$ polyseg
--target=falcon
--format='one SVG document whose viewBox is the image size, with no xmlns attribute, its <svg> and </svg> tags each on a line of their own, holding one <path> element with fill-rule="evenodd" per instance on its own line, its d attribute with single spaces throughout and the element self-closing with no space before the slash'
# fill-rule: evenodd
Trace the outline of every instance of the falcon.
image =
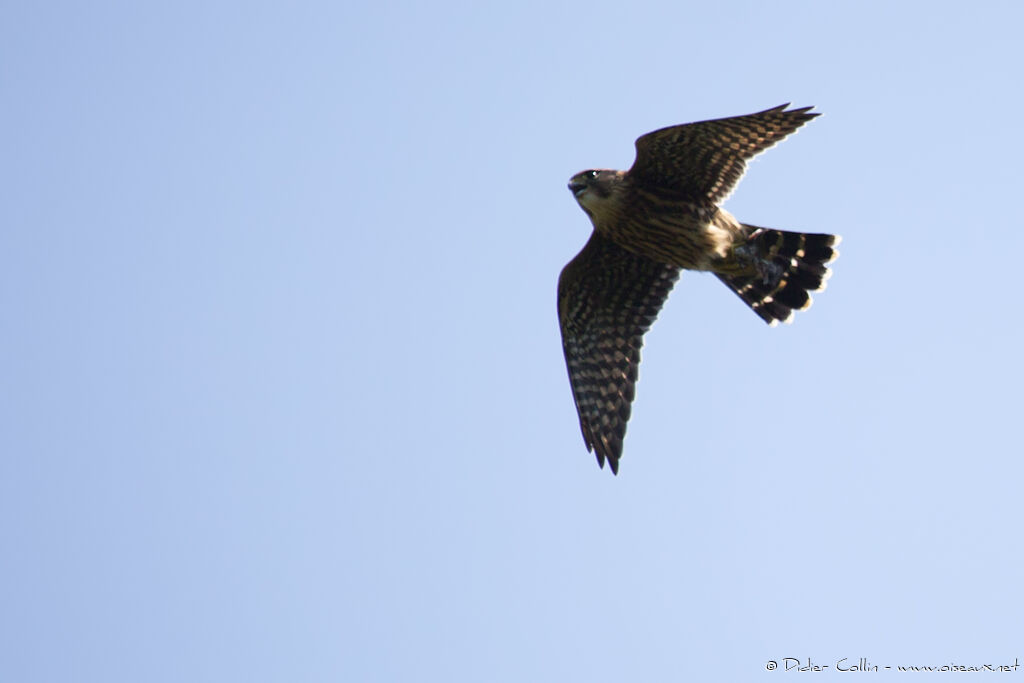
<svg viewBox="0 0 1024 683">
<path fill-rule="evenodd" d="M 789 109 L 787 104 L 757 113 L 667 127 L 636 139 L 636 159 L 628 171 L 592 169 L 574 175 L 567 186 L 594 226 L 589 240 L 580 253 L 562 269 L 558 284 L 558 313 L 569 378 L 585 445 L 603 467 L 606 459 L 616 475 L 637 381 L 643 335 L 650 328 L 683 269 L 712 272 L 769 325 L 790 321 L 794 310 L 804 310 L 812 304 L 809 292 L 822 290 L 830 274 L 827 264 L 836 258 L 839 236 L 775 230 L 742 223 L 720 207 L 744 173 L 748 161 L 819 115 L 809 107 Z"/>
</svg>

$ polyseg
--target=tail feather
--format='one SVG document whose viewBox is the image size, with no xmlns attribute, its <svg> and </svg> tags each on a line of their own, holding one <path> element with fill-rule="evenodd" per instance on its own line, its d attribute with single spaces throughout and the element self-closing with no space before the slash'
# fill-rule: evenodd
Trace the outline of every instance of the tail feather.
<svg viewBox="0 0 1024 683">
<path fill-rule="evenodd" d="M 827 265 L 838 256 L 837 246 L 842 238 L 834 235 L 800 233 L 747 226 L 751 232 L 742 250 L 753 262 L 758 272 L 754 275 L 718 275 L 757 315 L 770 325 L 791 321 L 793 310 L 806 310 L 812 303 L 810 292 L 823 290 L 831 273 Z"/>
</svg>

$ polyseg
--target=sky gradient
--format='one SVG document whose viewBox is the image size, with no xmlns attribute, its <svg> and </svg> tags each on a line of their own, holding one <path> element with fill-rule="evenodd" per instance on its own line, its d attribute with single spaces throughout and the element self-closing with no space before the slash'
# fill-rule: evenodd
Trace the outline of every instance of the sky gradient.
<svg viewBox="0 0 1024 683">
<path fill-rule="evenodd" d="M 1021 10 L 1018 3 L 557 3 L 528 1 L 490 6 L 472 3 L 9 3 L 0 10 L 0 320 L 0 681 L 757 681 L 787 678 L 785 657 L 831 666 L 814 680 L 838 678 L 835 665 L 1002 665 L 1024 660 L 1021 581 L 1020 294 L 1015 257 L 1024 252 L 1020 215 L 1005 199 L 1020 194 Z M 752 163 L 726 208 L 752 224 L 843 235 L 830 286 L 792 325 L 768 328 L 711 275 L 685 272 L 648 336 L 619 477 L 599 468 L 582 443 L 561 351 L 554 299 L 558 271 L 585 243 L 591 226 L 565 186 L 571 174 L 590 167 L 629 168 L 636 136 L 666 125 L 757 111 L 789 101 L 824 114 Z"/>
</svg>

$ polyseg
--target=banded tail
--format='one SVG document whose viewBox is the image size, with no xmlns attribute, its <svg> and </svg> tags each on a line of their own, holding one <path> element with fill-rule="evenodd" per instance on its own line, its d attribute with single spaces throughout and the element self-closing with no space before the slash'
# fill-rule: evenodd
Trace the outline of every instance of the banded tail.
<svg viewBox="0 0 1024 683">
<path fill-rule="evenodd" d="M 757 268 L 758 275 L 731 276 L 722 274 L 716 275 L 760 317 L 772 327 L 780 322 L 790 322 L 794 310 L 806 310 L 812 303 L 809 292 L 824 290 L 831 273 L 827 265 L 838 256 L 837 246 L 841 240 L 839 236 L 824 234 L 809 234 L 746 226 L 751 232 L 745 244 L 736 250 L 743 257 L 751 259 Z"/>
</svg>

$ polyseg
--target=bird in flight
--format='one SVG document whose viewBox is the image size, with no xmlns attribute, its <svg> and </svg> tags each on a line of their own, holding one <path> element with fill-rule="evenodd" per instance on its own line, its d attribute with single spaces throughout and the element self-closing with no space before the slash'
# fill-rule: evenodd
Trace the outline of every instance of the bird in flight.
<svg viewBox="0 0 1024 683">
<path fill-rule="evenodd" d="M 836 258 L 839 236 L 768 229 L 742 223 L 720 207 L 744 173 L 747 161 L 775 144 L 818 115 L 810 107 L 787 109 L 788 104 L 752 114 L 673 126 L 649 133 L 636 140 L 636 158 L 630 171 L 591 169 L 572 176 L 568 187 L 594 226 L 585 248 L 561 271 L 558 286 L 558 312 L 568 374 L 586 448 L 595 452 L 600 467 L 607 461 L 616 475 L 637 381 L 643 334 L 649 329 L 683 269 L 712 272 L 768 324 L 791 321 L 793 311 L 809 308 L 809 292 L 822 290 L 830 274 L 827 264 Z"/>
</svg>

